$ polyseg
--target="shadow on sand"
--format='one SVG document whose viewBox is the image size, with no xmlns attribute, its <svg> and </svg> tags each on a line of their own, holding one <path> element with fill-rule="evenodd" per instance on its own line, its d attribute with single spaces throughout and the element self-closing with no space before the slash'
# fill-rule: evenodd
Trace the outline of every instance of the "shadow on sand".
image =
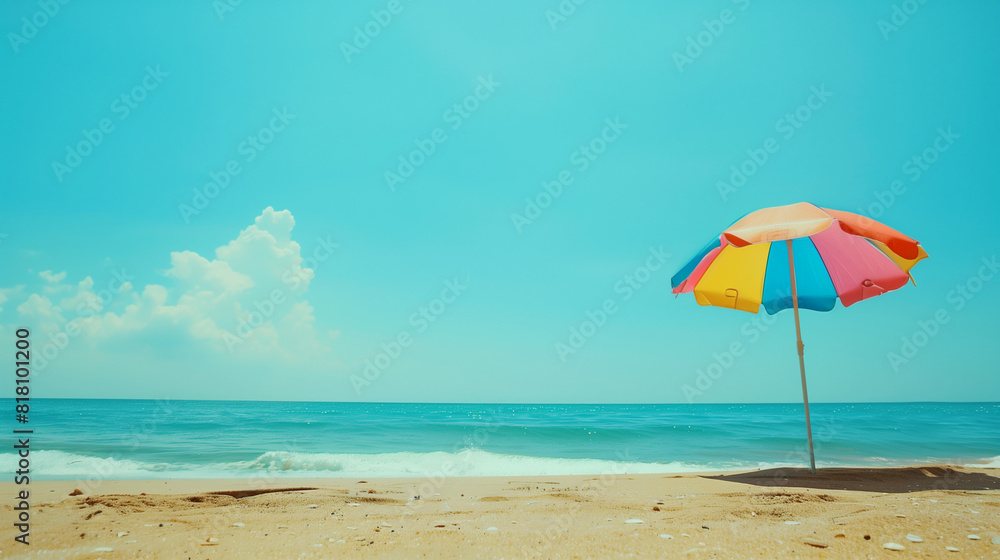
<svg viewBox="0 0 1000 560">
<path fill-rule="evenodd" d="M 814 474 L 803 468 L 780 468 L 726 475 L 703 477 L 711 479 L 767 487 L 792 487 L 831 490 L 847 490 L 890 493 L 902 493 L 935 490 L 1000 490 L 1000 478 L 979 472 L 971 472 L 961 467 L 937 466 L 899 468 L 821 468 Z"/>
</svg>

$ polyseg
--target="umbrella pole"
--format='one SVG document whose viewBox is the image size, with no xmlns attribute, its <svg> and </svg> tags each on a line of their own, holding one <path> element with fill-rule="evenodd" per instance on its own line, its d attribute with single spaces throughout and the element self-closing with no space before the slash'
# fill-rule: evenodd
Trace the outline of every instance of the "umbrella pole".
<svg viewBox="0 0 1000 560">
<path fill-rule="evenodd" d="M 797 291 L 793 255 L 792 240 L 786 240 L 787 246 L 790 271 L 790 277 L 797 342 L 797 349 L 799 360 L 806 423 L 810 461 L 810 471 L 814 473 L 816 472 L 810 417 L 804 362 L 804 345 L 802 341 L 797 296 Z"/>
</svg>

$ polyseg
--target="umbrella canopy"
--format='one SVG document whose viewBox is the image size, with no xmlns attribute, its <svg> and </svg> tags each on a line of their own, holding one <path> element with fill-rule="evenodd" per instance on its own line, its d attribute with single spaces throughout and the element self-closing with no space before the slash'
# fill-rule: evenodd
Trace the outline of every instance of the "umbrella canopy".
<svg viewBox="0 0 1000 560">
<path fill-rule="evenodd" d="M 793 205 L 762 209 L 741 218 L 710 243 L 672 278 L 673 293 L 693 292 L 698 304 L 732 308 L 757 313 L 761 304 L 770 315 L 792 307 L 791 280 L 786 243 L 774 244 L 779 241 L 792 241 L 796 262 L 795 272 L 798 282 L 798 307 L 820 311 L 831 311 L 838 297 L 845 307 L 901 287 L 913 278 L 908 273 L 918 261 L 929 256 L 917 241 L 880 223 L 855 214 L 817 207 L 807 202 Z"/>
<path fill-rule="evenodd" d="M 883 224 L 856 214 L 823 208 L 805 202 L 755 211 L 738 220 L 709 243 L 671 279 L 674 294 L 692 292 L 698 304 L 730 308 L 757 313 L 762 305 L 769 315 L 791 307 L 795 313 L 797 340 L 809 443 L 811 468 L 815 471 L 798 308 L 831 312 L 838 298 L 845 307 L 899 288 L 913 280 L 910 271 L 916 263 L 929 256 L 917 241 Z"/>
</svg>

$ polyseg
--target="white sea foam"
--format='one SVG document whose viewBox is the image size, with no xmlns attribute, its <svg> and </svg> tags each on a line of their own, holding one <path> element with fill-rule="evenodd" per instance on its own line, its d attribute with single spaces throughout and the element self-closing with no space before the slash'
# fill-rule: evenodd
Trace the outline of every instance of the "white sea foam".
<svg viewBox="0 0 1000 560">
<path fill-rule="evenodd" d="M 177 469 L 175 465 L 164 463 L 150 463 L 115 457 L 103 458 L 49 450 L 33 450 L 30 454 L 31 476 L 52 479 L 89 478 L 102 479 L 131 479 L 157 478 Z M 0 455 L 0 460 L 3 464 L 16 465 L 19 458 L 16 454 L 5 453 Z"/>
<path fill-rule="evenodd" d="M 978 461 L 971 463 L 964 465 L 968 467 L 981 468 L 1000 468 L 1000 456 L 994 456 L 996 457 L 982 459 Z"/>
<path fill-rule="evenodd" d="M 575 475 L 706 472 L 733 470 L 746 470 L 803 466 L 796 463 L 727 462 L 723 463 L 656 462 L 619 461 L 578 458 L 548 458 L 494 453 L 477 449 L 465 449 L 457 452 L 410 452 L 355 454 L 270 451 L 245 461 L 207 463 L 188 463 L 148 462 L 122 457 L 96 457 L 58 451 L 39 450 L 31 452 L 31 476 L 37 479 L 75 479 L 79 480 L 187 478 L 272 478 L 317 477 L 351 478 L 355 477 L 390 478 Z M 967 463 L 971 467 L 1000 468 L 1000 456 Z M 0 458 L 3 464 L 16 465 L 19 456 L 5 452 Z M 890 466 L 877 458 L 870 458 L 862 463 L 868 466 Z"/>
<path fill-rule="evenodd" d="M 765 468 L 787 465 L 751 463 L 704 464 L 673 462 L 645 462 L 534 457 L 493 453 L 477 449 L 466 449 L 456 452 L 349 454 L 272 451 L 264 453 L 251 460 L 221 463 L 151 463 L 120 457 L 95 457 L 57 451 L 34 451 L 31 455 L 33 476 L 44 479 L 141 479 L 164 478 L 323 477 L 439 477 L 579 475 L 695 472 Z M 16 464 L 16 454 L 0 454 L 0 459 L 7 464 Z"/>
<path fill-rule="evenodd" d="M 467 449 L 455 453 L 443 452 L 414 453 L 406 452 L 371 454 L 345 454 L 268 452 L 251 461 L 239 464 L 240 469 L 274 472 L 310 472 L 338 476 L 420 477 L 427 476 L 495 476 L 528 475 L 654 473 L 667 472 L 694 472 L 705 470 L 707 466 L 678 463 L 653 463 L 584 459 L 549 458 L 500 454 L 474 449 Z"/>
</svg>

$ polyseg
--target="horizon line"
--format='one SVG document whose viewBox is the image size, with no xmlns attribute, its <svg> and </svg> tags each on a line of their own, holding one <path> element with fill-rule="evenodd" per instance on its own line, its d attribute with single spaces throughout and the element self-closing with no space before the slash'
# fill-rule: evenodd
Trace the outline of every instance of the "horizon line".
<svg viewBox="0 0 1000 560">
<path fill-rule="evenodd" d="M 695 403 L 673 402 L 512 402 L 433 401 L 339 401 L 305 400 L 215 399 L 173 399 L 168 397 L 156 398 L 64 397 L 34 397 L 33 400 L 86 400 L 109 401 L 131 400 L 140 401 L 209 402 L 242 402 L 255 403 L 266 402 L 343 404 L 430 404 L 453 405 L 540 405 L 615 406 L 700 405 L 802 405 L 802 401 L 794 402 L 713 402 Z M 810 405 L 817 404 L 1000 404 L 1000 401 L 810 401 Z M 0 400 L 14 400 L 14 397 L 0 397 Z"/>
</svg>

